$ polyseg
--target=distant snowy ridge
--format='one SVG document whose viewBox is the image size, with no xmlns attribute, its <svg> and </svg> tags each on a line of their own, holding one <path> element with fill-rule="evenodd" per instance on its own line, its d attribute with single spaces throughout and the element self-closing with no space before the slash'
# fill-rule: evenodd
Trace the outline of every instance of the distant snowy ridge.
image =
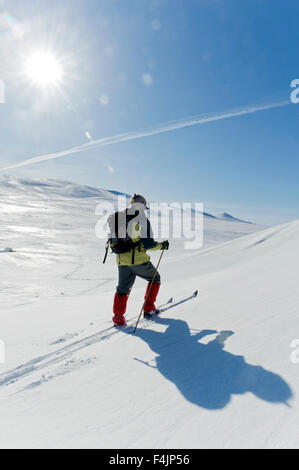
<svg viewBox="0 0 299 470">
<path fill-rule="evenodd" d="M 56 196 L 67 198 L 79 198 L 83 199 L 90 198 L 96 198 L 103 199 L 110 202 L 116 202 L 118 197 L 122 196 L 128 199 L 132 196 L 125 193 L 115 190 L 100 189 L 63 180 L 48 178 L 37 179 L 25 178 L 27 179 L 4 175 L 6 176 L 0 176 L 0 195 L 4 195 L 8 192 L 17 195 L 20 193 L 24 193 L 28 194 L 30 192 L 35 195 L 39 195 L 43 196 L 47 195 Z M 217 220 L 218 219 L 231 222 L 238 222 L 252 224 L 252 223 L 235 217 L 225 212 L 217 216 L 204 211 L 202 213 L 205 218 Z M 194 209 L 191 210 L 194 214 Z"/>
<path fill-rule="evenodd" d="M 243 220 L 235 217 L 228 213 L 225 212 L 216 216 L 218 217 L 216 218 L 229 221 L 233 221 L 242 223 L 253 224 L 253 222 Z"/>
<path fill-rule="evenodd" d="M 125 193 L 114 190 L 107 190 L 111 193 L 117 196 L 123 196 L 127 198 L 130 198 L 133 197 Z"/>
<path fill-rule="evenodd" d="M 0 195 L 5 191 L 13 192 L 14 194 L 22 192 L 31 192 L 36 195 L 40 194 L 43 195 L 48 193 L 49 194 L 67 198 L 89 198 L 94 197 L 98 198 L 111 199 L 115 200 L 117 198 L 108 190 L 99 189 L 62 180 L 50 179 L 25 179 L 9 176 L 0 177 Z"/>
</svg>

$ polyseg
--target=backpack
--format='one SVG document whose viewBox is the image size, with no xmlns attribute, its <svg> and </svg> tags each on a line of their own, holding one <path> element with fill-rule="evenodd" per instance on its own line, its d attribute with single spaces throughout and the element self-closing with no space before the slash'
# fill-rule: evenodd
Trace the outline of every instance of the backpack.
<svg viewBox="0 0 299 470">
<path fill-rule="evenodd" d="M 127 210 L 121 212 L 117 212 L 109 216 L 107 221 L 109 229 L 109 237 L 106 244 L 106 251 L 103 263 L 105 263 L 108 254 L 109 246 L 113 254 L 121 254 L 129 252 L 136 247 L 140 246 L 140 241 L 134 242 L 131 238 L 128 233 L 128 225 L 134 218 L 138 216 L 139 211 L 137 211 L 133 214 L 128 214 Z"/>
</svg>

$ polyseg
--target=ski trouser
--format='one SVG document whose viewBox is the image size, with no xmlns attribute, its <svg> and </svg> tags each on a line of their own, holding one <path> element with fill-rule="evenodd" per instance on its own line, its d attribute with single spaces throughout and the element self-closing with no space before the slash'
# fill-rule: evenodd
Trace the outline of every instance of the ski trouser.
<svg viewBox="0 0 299 470">
<path fill-rule="evenodd" d="M 117 289 L 117 294 L 124 294 L 128 295 L 132 288 L 137 276 L 149 282 L 149 284 L 152 280 L 155 272 L 155 268 L 150 261 L 140 265 L 118 266 L 119 277 Z M 159 274 L 157 271 L 154 281 L 155 284 L 161 284 L 161 279 Z"/>
<path fill-rule="evenodd" d="M 129 294 L 137 276 L 149 282 L 148 283 L 145 297 L 147 300 L 144 306 L 144 312 L 150 312 L 155 310 L 155 302 L 159 291 L 161 279 L 159 273 L 156 273 L 155 279 L 149 292 L 149 288 L 155 272 L 155 268 L 150 261 L 141 265 L 131 266 L 119 266 L 119 282 L 116 293 L 114 298 L 113 311 L 114 314 L 113 321 L 115 325 L 121 326 L 126 323 L 124 318 Z"/>
</svg>

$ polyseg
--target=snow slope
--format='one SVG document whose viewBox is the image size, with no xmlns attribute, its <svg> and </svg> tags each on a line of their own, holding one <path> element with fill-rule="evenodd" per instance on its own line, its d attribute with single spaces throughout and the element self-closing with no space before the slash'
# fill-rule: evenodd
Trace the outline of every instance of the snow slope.
<svg viewBox="0 0 299 470">
<path fill-rule="evenodd" d="M 15 306 L 38 301 L 44 297 L 86 295 L 109 283 L 115 283 L 115 273 L 114 260 L 109 257 L 103 276 L 98 271 L 104 255 L 105 240 L 96 238 L 95 228 L 100 216 L 96 209 L 100 203 L 116 205 L 118 193 L 84 186 L 65 181 L 49 179 L 40 180 L 24 179 L 8 176 L 0 177 L 0 255 L 1 268 L 5 274 L 0 291 L 0 306 L 9 309 Z M 204 239 L 205 247 L 262 229 L 258 225 L 231 223 L 204 216 Z M 177 248 L 173 253 L 182 249 L 182 241 L 174 240 L 171 244 Z M 8 246 L 16 252 L 12 255 L 7 256 L 2 253 Z"/>
<path fill-rule="evenodd" d="M 298 257 L 299 221 L 271 228 L 195 252 L 166 253 L 161 268 L 163 285 L 159 302 L 164 303 L 171 296 L 180 299 L 199 289 L 199 297 L 166 312 L 154 322 L 142 321 L 135 335 L 111 329 L 111 310 L 116 278 L 114 259 L 110 258 L 107 266 L 90 263 L 86 226 L 80 233 L 80 223 L 65 244 L 80 251 L 81 266 L 74 266 L 58 241 L 50 256 L 48 247 L 40 254 L 42 262 L 59 251 L 58 259 L 53 259 L 53 277 L 48 279 L 47 264 L 30 265 L 27 256 L 23 260 L 30 277 L 36 268 L 36 286 L 44 275 L 52 295 L 39 295 L 35 302 L 27 295 L 23 305 L 13 305 L 14 294 L 8 308 L 1 308 L 1 337 L 6 347 L 6 362 L 0 366 L 1 447 L 100 448 L 281 448 L 298 448 L 299 384 L 298 364 L 292 363 L 290 343 L 298 336 L 299 326 Z M 0 261 L 5 266 L 5 282 L 13 282 L 16 276 L 20 299 L 22 286 L 16 266 L 23 268 L 17 253 L 2 253 Z M 127 319 L 133 319 L 139 312 L 146 285 L 138 280 L 129 301 Z M 84 206 L 81 199 L 78 208 L 84 224 Z M 56 205 L 47 199 L 44 204 L 53 212 Z M 66 219 L 66 213 L 61 223 L 74 223 L 75 218 Z M 24 221 L 21 216 L 12 223 L 24 226 Z M 59 292 L 60 282 L 66 287 L 64 295 Z M 159 252 L 151 256 L 156 263 Z M 22 231 L 22 244 L 27 239 Z M 6 271 L 11 262 L 14 269 Z M 15 206 L 22 207 L 20 199 Z"/>
</svg>

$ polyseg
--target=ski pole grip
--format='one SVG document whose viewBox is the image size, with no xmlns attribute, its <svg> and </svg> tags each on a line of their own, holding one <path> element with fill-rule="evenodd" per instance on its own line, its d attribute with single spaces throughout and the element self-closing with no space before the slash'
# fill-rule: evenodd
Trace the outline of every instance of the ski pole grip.
<svg viewBox="0 0 299 470">
<path fill-rule="evenodd" d="M 107 243 L 105 255 L 104 257 L 103 264 L 105 264 L 107 258 L 109 247 Z"/>
</svg>

